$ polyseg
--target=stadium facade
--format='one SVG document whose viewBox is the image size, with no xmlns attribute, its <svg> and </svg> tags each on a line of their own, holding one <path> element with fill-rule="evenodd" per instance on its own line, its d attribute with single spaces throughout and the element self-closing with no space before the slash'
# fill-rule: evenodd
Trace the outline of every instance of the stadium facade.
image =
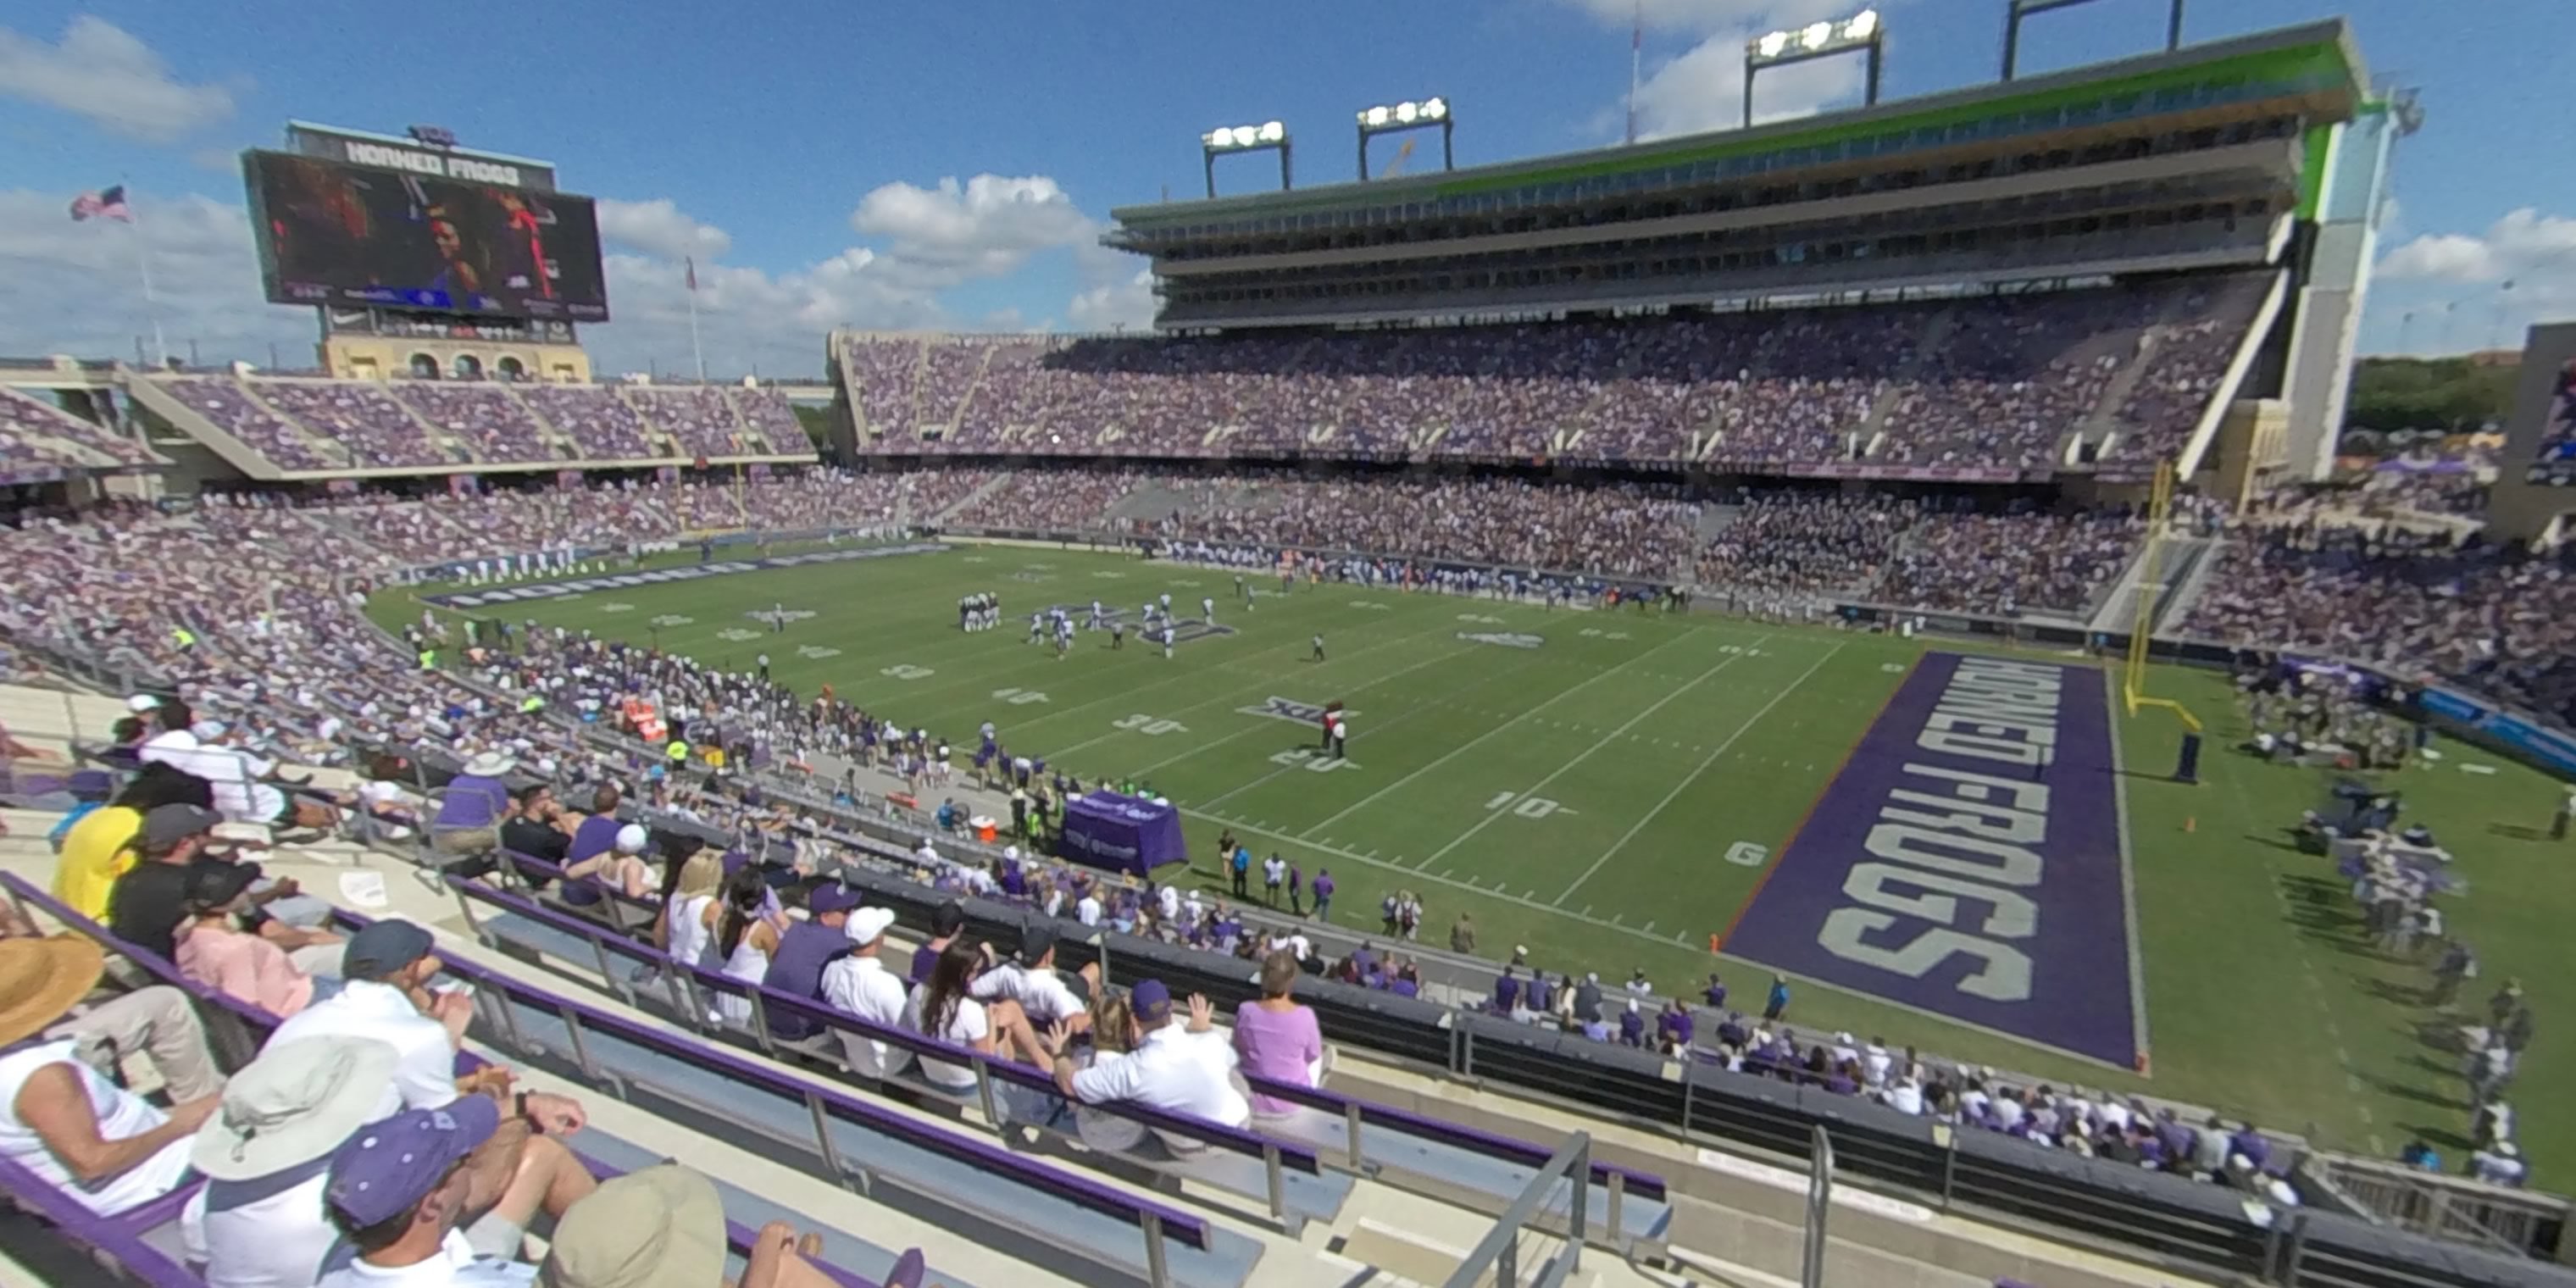
<svg viewBox="0 0 2576 1288">
<path fill-rule="evenodd" d="M 1716 415 L 1624 452 L 1536 422 L 1498 451 L 1462 450 L 1456 426 L 1409 424 L 1407 441 L 1359 443 L 1325 423 L 1226 434 L 1231 446 L 1258 455 L 1534 459 L 1668 470 L 1983 481 L 2139 481 L 2159 458 L 2234 496 L 2279 479 L 2321 477 L 2329 467 L 2395 131 L 2346 26 L 2338 20 L 1790 122 L 1418 176 L 1118 209 L 1104 244 L 1150 257 L 1165 335 L 1255 339 L 1241 349 L 1351 374 L 1340 347 L 1418 343 L 1368 332 L 1702 319 L 1713 354 L 1690 374 L 1638 370 L 1631 351 L 1616 345 L 1558 369 L 1572 380 L 1760 378 L 1766 365 L 1794 379 L 1818 374 L 1761 347 L 1779 326 L 1862 309 L 1897 318 L 1900 333 L 1871 344 L 1899 386 L 1932 352 L 1985 322 L 1959 311 L 2022 295 L 2105 299 L 2098 356 L 2118 370 L 1999 458 L 1909 442 L 1907 407 L 1857 400 L 1816 449 L 1751 448 Z M 922 369 L 958 379 L 892 391 L 852 372 L 886 369 L 884 354 L 851 361 L 864 337 L 840 337 L 832 346 L 854 409 L 848 446 L 859 452 L 1156 455 L 1155 437 L 1124 426 L 1009 421 L 1044 404 L 992 408 L 993 370 L 1022 363 L 1129 376 L 1172 364 L 1094 342 L 1049 342 L 1047 353 L 929 354 Z M 2210 322 L 2222 333 L 2187 405 L 2159 401 L 2152 425 L 2131 424 L 2120 399 L 2160 374 L 2158 348 Z M 1989 366 L 2046 365 L 2032 349 Z M 1259 408 L 1206 408 L 1258 422 Z M 2023 325 L 2008 302 L 1995 327 Z M 1495 362 L 1479 375 L 1520 378 Z"/>
</svg>

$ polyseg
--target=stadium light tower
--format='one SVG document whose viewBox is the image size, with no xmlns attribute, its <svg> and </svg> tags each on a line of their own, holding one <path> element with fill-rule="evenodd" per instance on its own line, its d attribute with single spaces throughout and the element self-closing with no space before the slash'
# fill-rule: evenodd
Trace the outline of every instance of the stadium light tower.
<svg viewBox="0 0 2576 1288">
<path fill-rule="evenodd" d="M 2025 18 L 2041 13 L 2091 2 L 2091 0 L 2007 0 L 2008 14 L 2002 57 L 2001 80 L 2009 81 L 2015 78 L 2020 30 Z M 2166 47 L 2167 52 L 2179 49 L 2186 0 L 2169 0 Z"/>
<path fill-rule="evenodd" d="M 1774 31 L 1747 42 L 1745 48 L 1743 104 L 1743 125 L 1749 128 L 1751 122 L 1755 75 L 1759 70 L 1833 56 L 1856 50 L 1867 51 L 1865 104 L 1874 106 L 1879 96 L 1884 51 L 1885 23 L 1875 9 L 1865 9 L 1842 22 L 1818 21 L 1799 29 Z"/>
<path fill-rule="evenodd" d="M 1282 121 L 1272 120 L 1262 124 L 1220 127 L 1203 134 L 1202 139 L 1207 196 L 1212 199 L 1216 196 L 1214 169 L 1217 158 L 1222 155 L 1269 150 L 1275 150 L 1279 154 L 1281 190 L 1291 188 L 1291 141 Z"/>
<path fill-rule="evenodd" d="M 1443 97 L 1432 97 L 1425 100 L 1375 106 L 1357 112 L 1358 176 L 1363 183 L 1370 178 L 1368 159 L 1369 142 L 1374 135 L 1437 127 L 1441 132 L 1444 170 L 1454 170 L 1454 119 L 1450 106 Z"/>
</svg>

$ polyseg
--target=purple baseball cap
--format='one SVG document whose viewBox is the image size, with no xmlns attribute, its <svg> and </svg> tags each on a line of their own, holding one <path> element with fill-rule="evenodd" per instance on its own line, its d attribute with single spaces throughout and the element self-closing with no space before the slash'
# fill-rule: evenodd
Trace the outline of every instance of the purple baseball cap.
<svg viewBox="0 0 2576 1288">
<path fill-rule="evenodd" d="M 817 917 L 834 912 L 844 912 L 856 907 L 862 902 L 859 892 L 853 890 L 845 884 L 835 881 L 815 887 L 808 895 L 807 904 L 809 913 Z"/>
<path fill-rule="evenodd" d="M 377 1226 L 414 1208 L 443 1182 L 451 1167 L 491 1137 L 499 1126 L 499 1108 L 488 1096 L 465 1096 L 441 1109 L 409 1111 L 364 1127 L 333 1154 L 325 1196 L 328 1207 L 354 1228 Z"/>
<path fill-rule="evenodd" d="M 1131 988 L 1129 1000 L 1131 1012 L 1139 1023 L 1158 1024 L 1167 1020 L 1171 1012 L 1171 997 L 1167 987 L 1161 980 L 1149 978 L 1138 982 Z"/>
</svg>

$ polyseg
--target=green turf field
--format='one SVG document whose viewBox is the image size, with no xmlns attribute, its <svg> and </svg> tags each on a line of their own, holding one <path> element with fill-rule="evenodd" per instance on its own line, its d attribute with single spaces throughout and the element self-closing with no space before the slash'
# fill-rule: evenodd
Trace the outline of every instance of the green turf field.
<svg viewBox="0 0 2576 1288">
<path fill-rule="evenodd" d="M 1538 965 L 1621 977 L 1642 966 L 1664 991 L 1694 994 L 1707 970 L 1724 972 L 1741 1006 L 1759 1007 L 1762 971 L 1707 951 L 1750 897 L 1768 854 L 1784 845 L 1925 643 L 1700 615 L 1576 612 L 1324 584 L 1281 596 L 1274 576 L 1247 610 L 1227 573 L 1080 551 L 996 545 L 601 592 L 505 610 L 746 668 L 765 650 L 779 679 L 809 693 L 828 681 L 843 698 L 966 745 L 989 718 L 1011 748 L 1092 778 L 1140 777 L 1187 810 L 1197 880 L 1221 889 L 1213 838 L 1224 827 L 1337 878 L 1336 922 L 1373 927 L 1385 891 L 1411 888 L 1427 905 L 1423 941 L 1444 946 L 1454 917 L 1472 915 L 1487 956 L 1526 943 Z M 2383 1157 L 2421 1134 L 2463 1163 L 2469 1109 L 2454 1057 L 2427 1040 L 2427 962 L 2388 960 L 2353 932 L 2358 914 L 2326 863 L 2294 852 L 2284 828 L 2325 795 L 2325 772 L 2263 764 L 2226 750 L 2245 734 L 2224 676 L 2170 667 L 2154 683 L 2211 723 L 2202 786 L 2166 782 L 2179 731 L 2169 715 L 2119 720 L 2152 1064 L 2146 1079 L 1813 983 L 1799 988 L 1790 1018 L 1804 1029 L 1845 1029 L 2050 1078 L 2157 1091 Z M 2556 789 L 2536 772 L 2447 740 L 2442 762 L 2395 776 L 2411 807 L 2454 850 L 2471 889 L 2445 909 L 2485 962 L 2472 1004 L 2511 974 L 2526 980 L 2540 1019 L 2517 1109 L 2540 1184 L 2564 1184 L 2576 1110 L 2530 1093 L 2553 1069 L 2566 911 L 2576 907 L 2576 852 L 2540 839 Z M 1182 643 L 1171 660 L 1131 637 L 1122 652 L 1085 633 L 1067 660 L 1026 642 L 1025 611 L 1050 602 L 1137 606 L 1167 590 L 1188 616 L 1209 596 L 1227 636 Z M 1248 712 L 1271 697 L 1348 704 L 1353 734 L 1347 763 L 1310 757 L 1314 726 Z M 956 598 L 979 589 L 1002 595 L 1004 627 L 968 636 L 955 627 Z M 779 606 L 810 614 L 776 636 L 748 615 Z M 417 618 L 405 594 L 378 600 L 385 621 Z M 1310 661 L 1310 636 L 1321 633 L 1330 660 Z"/>
</svg>

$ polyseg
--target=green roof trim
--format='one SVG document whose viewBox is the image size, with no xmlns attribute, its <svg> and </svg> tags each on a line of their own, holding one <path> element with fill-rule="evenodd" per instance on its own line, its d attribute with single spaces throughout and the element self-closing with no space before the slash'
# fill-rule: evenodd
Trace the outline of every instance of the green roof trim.
<svg viewBox="0 0 2576 1288">
<path fill-rule="evenodd" d="M 1740 132 L 1580 154 L 1584 158 L 1540 169 L 1478 168 L 1494 172 L 1334 185 L 1316 191 L 1137 206 L 1112 211 L 1118 220 L 1142 232 L 1170 223 L 1220 223 L 1330 209 L 1360 209 L 1518 189 L 1762 153 L 1839 144 L 1852 140 L 1938 128 L 2089 102 L 2114 94 L 2150 94 L 2166 88 L 2217 81 L 2268 82 L 2312 88 L 2345 87 L 2358 96 L 2365 94 L 2342 41 L 2329 35 L 2301 44 L 2152 68 L 2105 79 L 2079 80 L 2015 94 L 1938 105 L 1900 114 L 1860 116 L 1797 130 Z"/>
<path fill-rule="evenodd" d="M 2300 178 L 2300 198 L 2295 212 L 2300 221 L 2313 221 L 2321 204 L 2333 137 L 2333 125 L 2314 125 L 2304 131 L 2302 168 Z"/>
</svg>

